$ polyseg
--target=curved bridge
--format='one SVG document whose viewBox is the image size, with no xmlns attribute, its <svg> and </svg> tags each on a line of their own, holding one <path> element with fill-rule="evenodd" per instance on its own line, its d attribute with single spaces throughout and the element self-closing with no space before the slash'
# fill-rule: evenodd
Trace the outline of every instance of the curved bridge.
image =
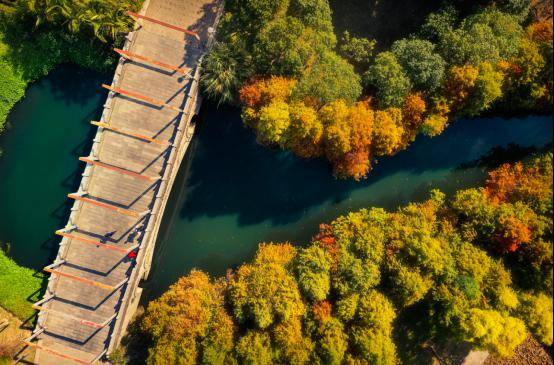
<svg viewBox="0 0 554 365">
<path fill-rule="evenodd" d="M 44 269 L 51 274 L 44 298 L 33 306 L 39 311 L 37 325 L 31 337 L 25 340 L 26 344 L 36 348 L 35 364 L 90 364 L 104 361 L 106 355 L 117 346 L 138 303 L 141 290 L 138 285 L 148 274 L 160 223 L 174 179 L 194 131 L 193 117 L 199 109 L 198 80 L 202 58 L 212 42 L 213 31 L 222 11 L 222 0 L 146 0 L 140 14 L 130 13 L 137 21 L 136 29 L 128 35 L 123 49 L 115 49 L 121 56 L 112 84 L 102 86 L 110 91 L 100 120 L 91 122 L 98 127 L 90 154 L 79 159 L 86 165 L 78 191 L 68 196 L 75 201 L 67 225 L 55 233 L 62 237 L 56 261 Z"/>
</svg>

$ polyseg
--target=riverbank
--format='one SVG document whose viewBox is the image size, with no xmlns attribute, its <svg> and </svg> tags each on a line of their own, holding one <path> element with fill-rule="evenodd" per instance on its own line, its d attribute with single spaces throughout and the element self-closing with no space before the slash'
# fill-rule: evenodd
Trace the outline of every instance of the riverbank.
<svg viewBox="0 0 554 365">
<path fill-rule="evenodd" d="M 0 306 L 13 314 L 23 321 L 25 321 L 34 316 L 35 312 L 31 305 L 39 299 L 42 293 L 42 289 L 45 279 L 42 273 L 20 266 L 6 255 L 1 249 L 0 251 Z"/>
<path fill-rule="evenodd" d="M 421 138 L 408 149 L 395 156 L 381 159 L 368 179 L 358 182 L 333 179 L 325 161 L 316 160 L 306 161 L 282 150 L 270 150 L 257 144 L 252 133 L 243 127 L 238 110 L 229 108 L 218 109 L 206 103 L 190 155 L 172 192 L 172 203 L 167 209 L 163 220 L 165 229 L 160 233 L 150 279 L 146 286 L 145 300 L 156 298 L 172 283 L 193 268 L 204 270 L 213 275 L 223 275 L 228 267 L 234 267 L 251 258 L 259 242 L 274 242 L 289 241 L 296 245 L 306 242 L 316 233 L 319 223 L 331 221 L 341 214 L 369 206 L 379 206 L 391 210 L 409 202 L 424 200 L 431 188 L 439 188 L 449 194 L 460 188 L 470 187 L 483 182 L 486 165 L 476 160 L 493 152 L 485 161 L 494 164 L 509 156 L 516 159 L 529 152 L 524 148 L 539 149 L 552 140 L 551 117 L 530 117 L 522 119 L 466 119 L 455 122 L 445 134 L 436 138 Z"/>
</svg>

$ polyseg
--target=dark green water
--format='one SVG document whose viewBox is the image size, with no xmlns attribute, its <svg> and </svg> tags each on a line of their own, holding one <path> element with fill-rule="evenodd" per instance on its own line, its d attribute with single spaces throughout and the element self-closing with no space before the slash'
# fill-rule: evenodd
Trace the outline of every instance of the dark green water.
<svg viewBox="0 0 554 365">
<path fill-rule="evenodd" d="M 63 67 L 57 69 L 48 76 L 30 87 L 24 99 L 14 108 L 7 121 L 12 127 L 0 137 L 0 149 L 4 151 L 0 161 L 0 242 L 10 242 L 10 254 L 18 263 L 37 269 L 46 265 L 55 255 L 59 241 L 52 232 L 65 225 L 71 203 L 65 196 L 78 187 L 83 166 L 77 160 L 79 156 L 88 155 L 94 130 L 90 125 L 90 120 L 97 118 L 105 97 L 99 86 L 104 79 L 101 75 L 84 71 L 74 67 Z"/>
<path fill-rule="evenodd" d="M 180 276 L 195 267 L 220 276 L 227 269 L 250 259 L 258 243 L 265 241 L 290 241 L 296 244 L 307 243 L 321 222 L 327 222 L 348 211 L 370 206 L 380 206 L 391 209 L 410 201 L 425 199 L 431 188 L 438 187 L 447 192 L 474 184 L 483 178 L 483 169 L 478 167 L 457 168 L 462 164 L 474 161 L 493 148 L 515 142 L 522 146 L 542 146 L 552 141 L 552 123 L 550 117 L 529 117 L 522 119 L 482 119 L 458 121 L 449 127 L 443 135 L 433 139 L 421 137 L 406 151 L 380 161 L 368 179 L 359 183 L 333 180 L 326 164 L 321 161 L 304 161 L 282 151 L 272 151 L 257 145 L 251 133 L 243 128 L 236 110 L 220 110 L 206 106 L 186 163 L 182 168 L 165 215 L 151 276 L 147 286 L 149 297 L 157 296 Z M 104 101 L 104 96 L 96 91 L 101 77 L 90 73 L 75 75 L 76 70 L 64 68 L 31 87 L 24 101 L 18 105 L 10 117 L 13 129 L 0 138 L 0 147 L 6 152 L 0 163 L 0 241 L 11 242 L 11 253 L 19 263 L 38 269 L 50 260 L 57 247 L 57 241 L 50 233 L 65 223 L 68 208 L 65 194 L 75 189 L 81 169 L 76 157 L 88 152 L 92 129 L 87 124 Z"/>
</svg>

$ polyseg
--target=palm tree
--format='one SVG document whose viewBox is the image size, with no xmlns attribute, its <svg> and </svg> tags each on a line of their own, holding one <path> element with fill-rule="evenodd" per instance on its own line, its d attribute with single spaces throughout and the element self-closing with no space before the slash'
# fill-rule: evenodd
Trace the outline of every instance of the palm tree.
<svg viewBox="0 0 554 365">
<path fill-rule="evenodd" d="M 233 102 L 240 83 L 238 72 L 238 63 L 227 46 L 221 43 L 216 43 L 213 48 L 204 61 L 201 83 L 203 89 L 208 98 L 217 101 L 218 105 Z"/>
</svg>

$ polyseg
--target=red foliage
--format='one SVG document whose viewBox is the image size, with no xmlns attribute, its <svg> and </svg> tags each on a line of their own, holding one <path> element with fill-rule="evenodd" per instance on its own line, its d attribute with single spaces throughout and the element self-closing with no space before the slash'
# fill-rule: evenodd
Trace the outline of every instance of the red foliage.
<svg viewBox="0 0 554 365">
<path fill-rule="evenodd" d="M 258 82 L 252 82 L 245 85 L 240 89 L 239 93 L 239 97 L 242 104 L 249 107 L 257 107 L 261 103 L 262 99 L 262 91 Z"/>
<path fill-rule="evenodd" d="M 333 267 L 335 268 L 338 263 L 340 251 L 340 248 L 336 239 L 333 233 L 332 226 L 325 224 L 320 224 L 319 229 L 319 233 L 314 236 L 313 241 L 318 242 L 320 246 L 328 252 L 333 260 Z"/>
</svg>

